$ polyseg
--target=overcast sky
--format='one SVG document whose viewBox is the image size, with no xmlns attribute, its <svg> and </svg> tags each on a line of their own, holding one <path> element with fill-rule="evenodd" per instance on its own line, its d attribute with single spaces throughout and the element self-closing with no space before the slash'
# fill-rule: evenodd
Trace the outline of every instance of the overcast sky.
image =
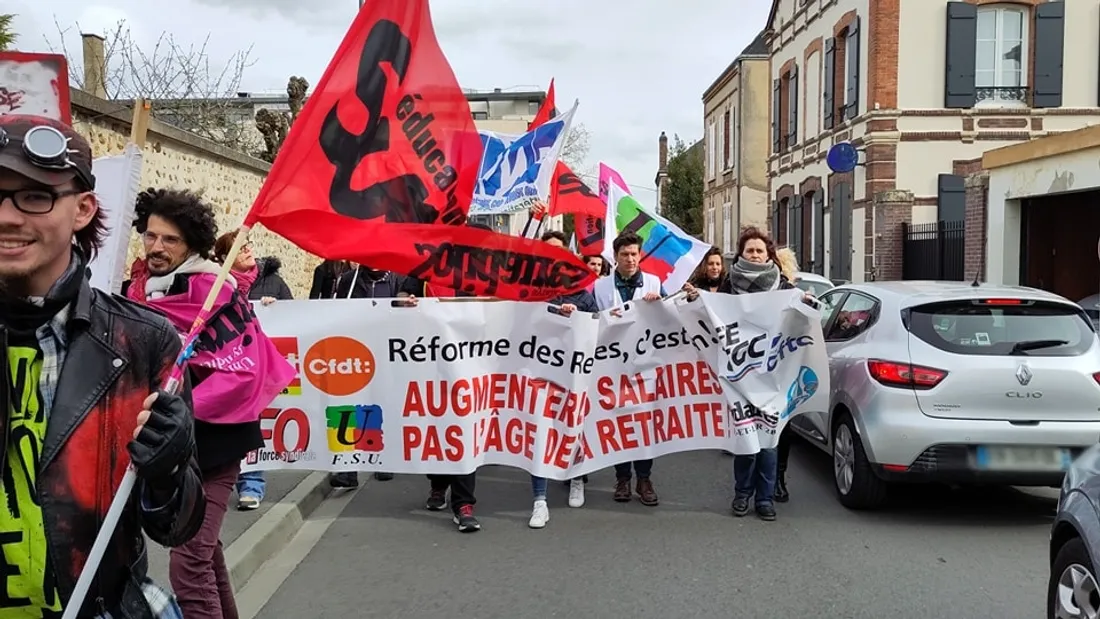
<svg viewBox="0 0 1100 619">
<path fill-rule="evenodd" d="M 559 108 L 580 99 L 577 122 L 583 122 L 591 134 L 587 168 L 602 160 L 619 169 L 645 203 L 653 203 L 659 133 L 678 134 L 688 142 L 702 138 L 702 92 L 764 26 L 771 0 L 720 2 L 709 0 L 625 0 L 536 2 L 531 0 L 431 0 L 433 17 L 440 42 L 463 88 L 531 90 L 542 89 L 555 77 Z M 139 45 L 150 48 L 166 30 L 181 44 L 200 44 L 209 35 L 210 61 L 223 64 L 237 52 L 251 47 L 251 63 L 242 76 L 241 91 L 282 91 L 290 75 L 303 75 L 313 84 L 319 79 L 357 9 L 357 0 L 304 2 L 300 0 L 110 0 L 98 2 L 72 0 L 4 0 L 3 13 L 16 13 L 17 48 L 26 51 L 60 51 L 62 38 L 55 22 L 68 31 L 64 39 L 69 51 L 79 56 L 79 31 L 106 32 L 125 19 Z"/>
</svg>

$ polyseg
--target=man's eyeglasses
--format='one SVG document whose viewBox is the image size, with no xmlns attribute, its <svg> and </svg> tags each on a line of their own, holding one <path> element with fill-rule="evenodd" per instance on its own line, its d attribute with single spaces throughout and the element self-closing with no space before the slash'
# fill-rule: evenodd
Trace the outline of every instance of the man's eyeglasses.
<svg viewBox="0 0 1100 619">
<path fill-rule="evenodd" d="M 166 249 L 172 250 L 178 247 L 183 243 L 183 239 L 179 237 L 171 235 L 160 235 L 147 231 L 141 235 L 142 240 L 147 246 L 152 247 L 159 241 L 162 246 Z"/>
<path fill-rule="evenodd" d="M 51 212 L 59 199 L 67 196 L 78 195 L 86 192 L 79 190 L 70 190 L 58 191 L 42 189 L 22 189 L 18 190 L 0 190 L 0 204 L 10 198 L 16 209 L 26 214 L 46 214 Z"/>
</svg>

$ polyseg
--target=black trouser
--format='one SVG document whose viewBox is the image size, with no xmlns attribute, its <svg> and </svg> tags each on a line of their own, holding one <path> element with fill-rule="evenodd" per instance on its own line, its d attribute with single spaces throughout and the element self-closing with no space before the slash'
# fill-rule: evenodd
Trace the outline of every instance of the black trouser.
<svg viewBox="0 0 1100 619">
<path fill-rule="evenodd" d="M 782 473 L 786 471 L 789 457 L 792 439 L 789 423 L 782 431 L 779 438 L 777 446 L 778 472 Z"/>
<path fill-rule="evenodd" d="M 639 479 L 649 479 L 653 464 L 653 459 L 621 463 L 614 466 L 617 480 L 628 480 L 632 478 L 631 470 L 633 464 L 633 471 Z"/>
<path fill-rule="evenodd" d="M 465 475 L 428 475 L 432 491 L 445 491 L 450 488 L 450 503 L 453 511 L 457 513 L 460 508 L 466 505 L 472 506 L 476 504 L 475 492 L 476 480 L 476 471 Z"/>
</svg>

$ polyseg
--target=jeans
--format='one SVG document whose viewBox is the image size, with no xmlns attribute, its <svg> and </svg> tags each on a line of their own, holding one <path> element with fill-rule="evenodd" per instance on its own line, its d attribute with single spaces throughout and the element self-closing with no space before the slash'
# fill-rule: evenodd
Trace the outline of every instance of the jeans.
<svg viewBox="0 0 1100 619">
<path fill-rule="evenodd" d="M 203 486 L 206 496 L 206 510 L 200 530 L 189 542 L 170 550 L 169 578 L 184 616 L 188 619 L 238 619 L 238 613 L 220 538 L 221 527 L 228 507 L 228 501 L 240 471 L 239 462 L 203 472 Z"/>
<path fill-rule="evenodd" d="M 628 480 L 632 478 L 631 467 L 633 464 L 633 471 L 639 479 L 645 479 L 650 478 L 653 464 L 653 459 L 622 463 L 615 465 L 616 480 Z"/>
<path fill-rule="evenodd" d="M 251 496 L 261 500 L 264 498 L 266 484 L 263 471 L 251 471 L 249 472 L 242 472 L 239 476 L 236 483 L 236 489 L 239 497 Z"/>
<path fill-rule="evenodd" d="M 543 477 L 531 476 L 531 480 L 532 492 L 534 500 L 546 500 L 547 496 L 547 492 L 548 480 Z"/>
<path fill-rule="evenodd" d="M 734 480 L 735 498 L 748 499 L 755 496 L 755 505 L 760 506 L 772 506 L 777 476 L 777 449 L 762 449 L 758 454 L 748 455 L 735 455 L 734 460 Z"/>
<path fill-rule="evenodd" d="M 450 502 L 453 511 L 457 514 L 460 508 L 467 505 L 473 506 L 477 503 L 474 495 L 476 483 L 476 472 L 464 475 L 428 475 L 432 490 L 443 491 L 450 489 Z"/>
</svg>

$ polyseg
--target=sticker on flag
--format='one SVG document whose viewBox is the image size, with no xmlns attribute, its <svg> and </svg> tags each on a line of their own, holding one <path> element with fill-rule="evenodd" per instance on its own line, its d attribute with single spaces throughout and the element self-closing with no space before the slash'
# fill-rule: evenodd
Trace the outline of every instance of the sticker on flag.
<svg viewBox="0 0 1100 619">
<path fill-rule="evenodd" d="M 576 109 L 576 103 L 571 110 L 540 125 L 521 135 L 510 135 L 480 130 L 483 153 L 469 213 L 475 215 L 511 213 L 528 210 L 537 201 L 545 201 L 549 195 L 555 169 Z"/>
<path fill-rule="evenodd" d="M 623 232 L 630 231 L 640 236 L 642 240 L 640 267 L 643 271 L 658 277 L 667 291 L 680 289 L 704 258 L 710 246 L 689 235 L 673 223 L 657 214 L 649 212 L 637 199 L 627 193 L 616 183 L 611 183 L 609 189 L 604 239 L 613 239 Z M 604 243 L 604 257 L 613 263 L 612 243 Z"/>
</svg>

